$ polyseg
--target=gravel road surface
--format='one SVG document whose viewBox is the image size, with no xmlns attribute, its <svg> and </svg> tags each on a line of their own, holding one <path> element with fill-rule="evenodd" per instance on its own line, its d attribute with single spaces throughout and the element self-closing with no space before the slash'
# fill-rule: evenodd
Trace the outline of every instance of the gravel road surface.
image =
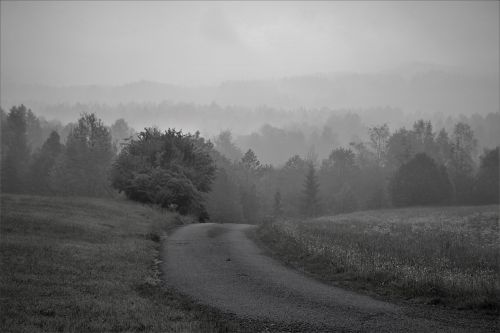
<svg viewBox="0 0 500 333">
<path fill-rule="evenodd" d="M 491 321 L 487 322 L 466 320 L 459 315 L 448 317 L 439 315 L 434 311 L 416 311 L 400 305 L 391 304 L 322 283 L 287 267 L 266 255 L 245 233 L 255 226 L 236 224 L 218 224 L 208 223 L 190 225 L 179 228 L 164 241 L 162 270 L 166 285 L 179 291 L 196 301 L 235 315 L 239 317 L 289 324 L 294 323 L 313 331 L 378 332 L 467 332 L 494 331 L 496 325 Z"/>
</svg>

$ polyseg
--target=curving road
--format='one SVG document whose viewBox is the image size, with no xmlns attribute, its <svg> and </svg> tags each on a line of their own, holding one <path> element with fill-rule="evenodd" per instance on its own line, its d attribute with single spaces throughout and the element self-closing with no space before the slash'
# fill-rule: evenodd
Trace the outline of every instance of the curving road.
<svg viewBox="0 0 500 333">
<path fill-rule="evenodd" d="M 171 287 L 199 302 L 242 317 L 284 323 L 297 323 L 310 325 L 311 329 L 320 327 L 335 331 L 388 332 L 455 332 L 488 331 L 488 326 L 461 321 L 459 317 L 444 319 L 431 316 L 426 313 L 411 311 L 405 308 L 324 284 L 291 269 L 265 255 L 246 235 L 245 231 L 254 227 L 249 225 L 207 223 L 190 225 L 179 228 L 166 240 L 163 249 L 163 262 L 162 267 L 167 286 Z"/>
</svg>

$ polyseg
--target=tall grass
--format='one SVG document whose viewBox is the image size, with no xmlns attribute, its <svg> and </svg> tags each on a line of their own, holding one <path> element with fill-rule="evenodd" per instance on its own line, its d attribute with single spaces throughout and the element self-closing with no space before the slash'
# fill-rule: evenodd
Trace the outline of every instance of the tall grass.
<svg viewBox="0 0 500 333">
<path fill-rule="evenodd" d="M 259 234 L 275 252 L 326 279 L 336 280 L 344 278 L 364 282 L 369 286 L 380 291 L 413 298 L 421 298 L 434 303 L 442 302 L 462 307 L 498 309 L 500 291 L 499 268 L 499 221 L 498 206 L 473 207 L 414 208 L 360 212 L 304 221 L 288 220 L 261 226 Z"/>
</svg>

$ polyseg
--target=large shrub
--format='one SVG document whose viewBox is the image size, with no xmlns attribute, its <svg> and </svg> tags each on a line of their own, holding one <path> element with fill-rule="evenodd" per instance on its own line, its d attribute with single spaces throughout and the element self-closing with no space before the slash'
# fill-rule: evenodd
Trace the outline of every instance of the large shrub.
<svg viewBox="0 0 500 333">
<path fill-rule="evenodd" d="M 130 199 L 142 202 L 156 204 L 166 208 L 176 209 L 182 214 L 194 213 L 202 220 L 206 219 L 207 215 L 204 205 L 204 198 L 203 193 L 210 191 L 215 172 L 215 165 L 210 155 L 213 145 L 207 142 L 196 133 L 195 135 L 187 134 L 172 129 L 162 132 L 154 128 L 149 128 L 138 134 L 137 139 L 132 140 L 124 146 L 112 168 L 112 185 Z"/>
</svg>

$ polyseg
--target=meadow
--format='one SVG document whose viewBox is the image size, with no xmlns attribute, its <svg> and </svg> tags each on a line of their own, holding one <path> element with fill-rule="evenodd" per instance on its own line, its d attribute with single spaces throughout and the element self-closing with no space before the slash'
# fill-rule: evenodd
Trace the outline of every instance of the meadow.
<svg viewBox="0 0 500 333">
<path fill-rule="evenodd" d="M 133 331 L 200 332 L 239 331 L 239 326 L 218 314 L 195 304 L 162 286 L 158 267 L 160 243 L 163 231 L 188 221 L 176 214 L 158 211 L 147 206 L 116 199 L 75 198 L 49 197 L 1 194 L 0 248 L 1 252 L 0 299 L 1 310 L 0 332 L 116 332 Z"/>
<path fill-rule="evenodd" d="M 395 297 L 427 304 L 440 304 L 462 309 L 473 309 L 497 312 L 499 308 L 500 287 L 499 272 L 499 206 L 411 208 L 365 211 L 306 220 L 283 220 L 261 225 L 258 230 L 258 236 L 274 255 L 291 265 L 324 280 L 370 294 Z"/>
</svg>

